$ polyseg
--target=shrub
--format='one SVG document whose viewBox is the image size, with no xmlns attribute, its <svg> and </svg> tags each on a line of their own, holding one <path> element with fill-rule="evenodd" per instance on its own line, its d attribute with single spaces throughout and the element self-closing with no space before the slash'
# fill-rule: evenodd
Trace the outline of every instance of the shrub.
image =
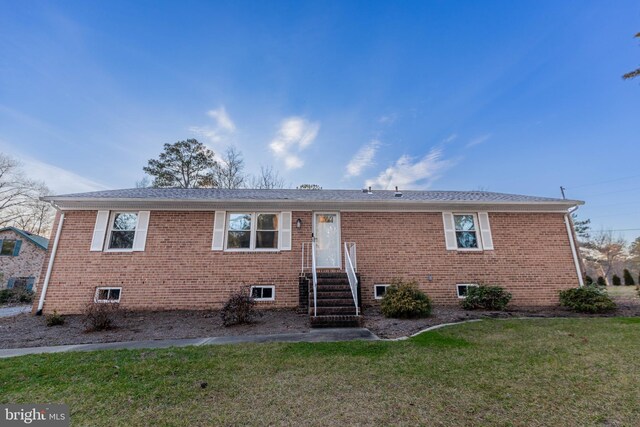
<svg viewBox="0 0 640 427">
<path fill-rule="evenodd" d="M 606 281 L 603 276 L 598 276 L 596 284 L 598 285 L 596 286 L 606 287 Z"/>
<path fill-rule="evenodd" d="M 400 280 L 394 280 L 387 290 L 381 302 L 381 311 L 385 317 L 396 318 L 413 318 L 426 317 L 431 314 L 431 302 L 428 296 L 418 289 L 417 281 L 412 281 L 404 282 Z"/>
<path fill-rule="evenodd" d="M 489 310 L 504 310 L 508 304 L 512 297 L 512 295 L 499 286 L 483 285 L 475 287 L 468 287 L 466 296 L 461 302 L 462 308 L 466 310 L 484 309 Z"/>
<path fill-rule="evenodd" d="M 51 314 L 46 316 L 46 325 L 49 327 L 62 325 L 66 322 L 63 316 L 58 314 L 57 311 L 53 310 L 55 311 Z"/>
<path fill-rule="evenodd" d="M 101 331 L 111 329 L 115 327 L 115 318 L 119 310 L 119 303 L 98 303 L 92 302 L 86 305 L 84 316 L 84 321 L 87 331 Z"/>
<path fill-rule="evenodd" d="M 250 287 L 244 286 L 239 291 L 232 293 L 221 311 L 221 316 L 224 326 L 230 326 L 240 324 L 248 324 L 253 322 L 257 313 L 255 309 L 255 301 L 251 296 L 250 291 Z"/>
<path fill-rule="evenodd" d="M 33 291 L 29 291 L 24 288 L 15 288 L 13 289 L 4 289 L 0 291 L 0 304 L 4 304 L 31 303 L 33 302 L 34 295 Z"/>
<path fill-rule="evenodd" d="M 560 292 L 560 304 L 563 306 L 575 311 L 585 313 L 601 313 L 613 310 L 617 307 L 615 304 L 604 290 L 594 287 L 585 286 L 585 287 L 571 289 L 565 290 Z"/>
<path fill-rule="evenodd" d="M 634 286 L 635 284 L 635 282 L 629 270 L 628 269 L 624 269 L 623 274 L 624 284 L 627 286 Z"/>
<path fill-rule="evenodd" d="M 613 286 L 621 286 L 621 279 L 618 275 L 614 274 L 612 277 L 612 282 Z"/>
<path fill-rule="evenodd" d="M 586 275 L 585 278 L 585 284 L 588 285 L 593 285 L 594 283 L 592 277 L 588 275 Z"/>
</svg>

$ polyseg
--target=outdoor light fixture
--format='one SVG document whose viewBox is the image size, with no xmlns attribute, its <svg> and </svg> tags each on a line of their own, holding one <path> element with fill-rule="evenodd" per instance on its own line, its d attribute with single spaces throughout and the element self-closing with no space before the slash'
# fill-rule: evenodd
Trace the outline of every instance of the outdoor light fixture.
<svg viewBox="0 0 640 427">
<path fill-rule="evenodd" d="M 299 217 L 296 221 L 296 228 L 299 229 L 301 228 L 302 222 L 300 218 Z"/>
</svg>

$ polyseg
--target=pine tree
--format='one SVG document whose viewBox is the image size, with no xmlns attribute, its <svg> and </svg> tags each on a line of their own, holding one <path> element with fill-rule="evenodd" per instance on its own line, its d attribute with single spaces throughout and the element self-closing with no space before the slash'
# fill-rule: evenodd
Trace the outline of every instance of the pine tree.
<svg viewBox="0 0 640 427">
<path fill-rule="evenodd" d="M 612 282 L 613 286 L 619 286 L 622 284 L 621 279 L 617 274 L 614 274 L 612 277 Z"/>
<path fill-rule="evenodd" d="M 597 285 L 602 287 L 606 287 L 606 282 L 603 276 L 598 276 L 597 281 Z"/>
<path fill-rule="evenodd" d="M 635 282 L 629 270 L 628 269 L 624 269 L 623 273 L 624 283 L 627 286 L 631 286 L 635 285 Z"/>
</svg>

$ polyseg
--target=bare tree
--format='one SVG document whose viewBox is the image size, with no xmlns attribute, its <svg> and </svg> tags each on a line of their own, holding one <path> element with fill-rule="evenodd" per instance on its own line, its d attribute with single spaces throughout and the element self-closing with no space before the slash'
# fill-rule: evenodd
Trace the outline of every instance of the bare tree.
<svg viewBox="0 0 640 427">
<path fill-rule="evenodd" d="M 278 171 L 274 170 L 273 167 L 269 166 L 266 167 L 262 166 L 260 168 L 260 174 L 251 178 L 250 183 L 250 187 L 256 189 L 280 189 L 285 188 L 285 183 L 284 179 L 280 176 Z"/>
<path fill-rule="evenodd" d="M 232 146 L 226 149 L 224 157 L 219 161 L 215 171 L 216 180 L 218 184 L 219 188 L 232 189 L 242 188 L 248 179 L 244 172 L 244 160 L 241 152 Z"/>
<path fill-rule="evenodd" d="M 15 226 L 36 234 L 46 234 L 50 229 L 54 214 L 50 205 L 39 200 L 50 192 L 44 183 L 26 178 L 19 162 L 7 155 L 0 153 L 0 226 Z"/>
<path fill-rule="evenodd" d="M 601 231 L 596 233 L 592 240 L 584 244 L 584 248 L 585 260 L 592 265 L 595 270 L 610 284 L 610 277 L 614 270 L 622 265 L 627 258 L 626 249 L 626 241 L 620 237 L 614 237 L 612 231 Z"/>
</svg>

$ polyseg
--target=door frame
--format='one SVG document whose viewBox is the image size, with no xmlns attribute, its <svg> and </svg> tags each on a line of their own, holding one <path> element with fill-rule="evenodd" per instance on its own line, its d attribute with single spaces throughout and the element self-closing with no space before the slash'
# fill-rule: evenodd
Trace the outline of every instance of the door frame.
<svg viewBox="0 0 640 427">
<path fill-rule="evenodd" d="M 338 232 L 337 234 L 338 244 L 338 265 L 332 266 L 316 266 L 317 269 L 338 269 L 342 270 L 342 251 L 341 228 L 340 211 L 313 211 L 313 228 L 314 238 L 318 239 L 317 238 L 317 227 L 316 221 L 317 215 L 324 215 L 322 214 L 331 215 L 336 215 L 336 219 Z"/>
</svg>

